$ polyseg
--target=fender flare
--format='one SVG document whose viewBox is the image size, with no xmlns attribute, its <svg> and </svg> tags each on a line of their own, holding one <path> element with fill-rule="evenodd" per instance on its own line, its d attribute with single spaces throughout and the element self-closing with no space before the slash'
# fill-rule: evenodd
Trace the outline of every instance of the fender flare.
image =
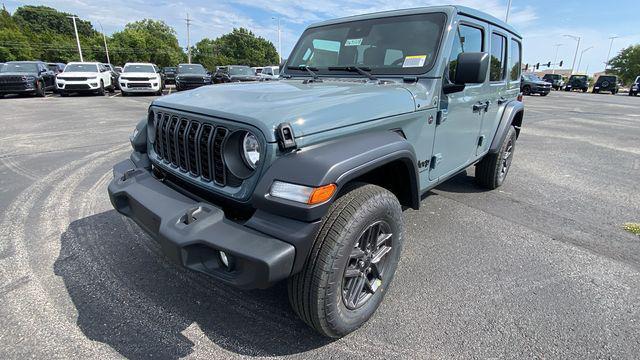
<svg viewBox="0 0 640 360">
<path fill-rule="evenodd" d="M 410 195 L 409 207 L 419 208 L 419 179 L 414 148 L 404 137 L 393 131 L 380 131 L 378 132 L 361 134 L 343 137 L 332 141 L 310 146 L 283 156 L 272 163 L 262 176 L 254 191 L 251 202 L 256 209 L 287 217 L 309 222 L 321 219 L 346 183 L 394 161 L 405 166 L 409 178 L 406 184 Z M 316 187 L 333 183 L 339 188 L 328 202 L 315 205 L 309 205 L 269 196 L 270 185 L 276 180 L 301 185 Z"/>
<path fill-rule="evenodd" d="M 506 104 L 501 119 L 490 147 L 489 149 L 489 153 L 497 153 L 499 150 L 501 145 L 504 140 L 505 136 L 515 117 L 520 113 L 524 114 L 524 103 L 514 100 Z M 518 131 L 519 134 L 519 128 Z"/>
</svg>

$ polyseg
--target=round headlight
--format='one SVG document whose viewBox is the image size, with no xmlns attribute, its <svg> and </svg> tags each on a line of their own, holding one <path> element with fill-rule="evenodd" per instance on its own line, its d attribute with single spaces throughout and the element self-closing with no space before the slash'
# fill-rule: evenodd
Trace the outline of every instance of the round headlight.
<svg viewBox="0 0 640 360">
<path fill-rule="evenodd" d="M 258 162 L 260 158 L 260 145 L 256 136 L 247 131 L 243 139 L 242 150 L 243 158 L 245 162 L 251 169 L 255 169 Z"/>
</svg>

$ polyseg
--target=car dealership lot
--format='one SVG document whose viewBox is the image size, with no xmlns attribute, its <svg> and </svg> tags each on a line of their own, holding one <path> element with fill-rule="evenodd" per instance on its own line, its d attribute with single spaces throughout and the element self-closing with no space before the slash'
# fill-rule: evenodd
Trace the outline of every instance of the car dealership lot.
<svg viewBox="0 0 640 360">
<path fill-rule="evenodd" d="M 552 92 L 548 97 L 525 97 L 525 118 L 509 179 L 498 191 L 486 192 L 472 184 L 472 168 L 426 195 L 420 211 L 406 210 L 407 233 L 402 259 L 389 293 L 375 317 L 358 331 L 338 341 L 321 338 L 300 321 L 290 309 L 284 284 L 262 291 L 242 292 L 167 262 L 155 242 L 111 208 L 106 191 L 113 163 L 129 155 L 128 136 L 154 97 L 137 96 L 10 98 L 0 100 L 0 201 L 2 229 L 0 237 L 0 327 L 0 358 L 36 357 L 227 358 L 238 356 L 288 356 L 304 358 L 445 358 L 458 357 L 635 358 L 640 351 L 640 238 L 621 230 L 624 222 L 640 222 L 640 99 L 619 95 Z"/>
</svg>

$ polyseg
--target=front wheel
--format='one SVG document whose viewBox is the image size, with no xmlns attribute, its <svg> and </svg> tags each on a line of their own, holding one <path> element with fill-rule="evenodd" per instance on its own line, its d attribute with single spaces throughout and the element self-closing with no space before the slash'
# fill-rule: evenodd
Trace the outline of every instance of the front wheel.
<svg viewBox="0 0 640 360">
<path fill-rule="evenodd" d="M 38 97 L 45 97 L 46 92 L 44 83 L 41 81 L 37 81 L 36 84 L 36 88 L 35 95 Z"/>
<path fill-rule="evenodd" d="M 103 81 L 100 81 L 100 86 L 98 90 L 97 91 L 97 95 L 102 96 L 106 95 L 105 94 L 105 89 Z"/>
<path fill-rule="evenodd" d="M 498 153 L 488 153 L 481 161 L 476 164 L 476 168 L 475 177 L 478 184 L 488 189 L 492 190 L 497 188 L 503 184 L 509 171 L 513 156 L 517 135 L 515 128 L 511 125 L 502 143 Z"/>
<path fill-rule="evenodd" d="M 523 94 L 529 96 L 527 95 L 531 95 L 531 88 L 528 86 L 524 86 L 522 90 Z"/>
<path fill-rule="evenodd" d="M 371 317 L 381 303 L 393 278 L 399 260 L 404 232 L 401 206 L 394 194 L 383 188 L 369 184 L 356 187 L 339 198 L 333 203 L 324 219 L 302 271 L 288 279 L 288 289 L 289 299 L 293 309 L 303 321 L 326 337 L 339 338 L 357 329 Z"/>
</svg>

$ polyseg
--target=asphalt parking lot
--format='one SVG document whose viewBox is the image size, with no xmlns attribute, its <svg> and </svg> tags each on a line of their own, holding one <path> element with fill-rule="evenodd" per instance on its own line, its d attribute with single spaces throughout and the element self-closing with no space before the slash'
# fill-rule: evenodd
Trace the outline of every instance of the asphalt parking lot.
<svg viewBox="0 0 640 360">
<path fill-rule="evenodd" d="M 289 357 L 321 359 L 340 358 L 637 358 L 640 353 L 640 238 L 621 229 L 624 222 L 640 222 L 640 97 L 554 92 L 547 97 L 527 97 L 523 128 L 507 183 L 498 191 L 486 192 L 473 185 L 472 168 L 425 196 L 421 211 L 406 210 L 407 235 L 403 255 L 393 284 L 377 314 L 360 330 L 338 341 L 321 338 L 303 324 L 290 309 L 284 283 L 265 291 L 239 291 L 173 265 L 164 258 L 155 242 L 111 208 L 106 191 L 113 163 L 129 155 L 128 136 L 154 97 L 136 96 L 9 98 L 0 100 L 0 229 L 0 358 L 181 358 Z"/>
</svg>

